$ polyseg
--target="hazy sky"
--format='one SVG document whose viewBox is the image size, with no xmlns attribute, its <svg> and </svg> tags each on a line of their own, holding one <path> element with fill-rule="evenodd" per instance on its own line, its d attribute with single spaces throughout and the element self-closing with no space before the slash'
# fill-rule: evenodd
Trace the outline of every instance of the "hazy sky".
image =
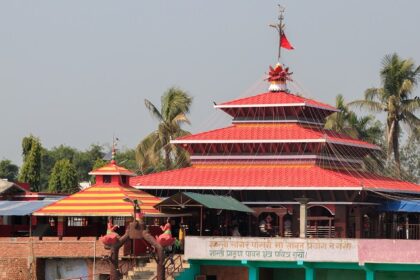
<svg viewBox="0 0 420 280">
<path fill-rule="evenodd" d="M 212 101 L 219 102 L 257 93 L 266 89 L 263 79 L 269 65 L 276 62 L 278 37 L 268 25 L 277 19 L 277 1 L 245 0 L 225 1 L 112 1 L 0 0 L 0 160 L 6 158 L 21 164 L 21 139 L 31 133 L 40 138 L 46 148 L 64 144 L 85 150 L 92 143 L 110 143 L 114 134 L 119 137 L 121 146 L 133 147 L 155 127 L 155 122 L 145 109 L 143 101 L 146 97 L 159 106 L 160 95 L 169 87 L 175 85 L 189 92 L 194 98 L 191 115 L 193 132 L 223 126 L 229 123 L 229 118 L 214 109 Z M 378 73 L 383 55 L 396 52 L 403 57 L 411 57 L 420 65 L 420 1 L 373 0 L 367 1 L 299 1 L 283 0 L 282 4 L 286 7 L 286 34 L 296 50 L 284 52 L 284 60 L 293 71 L 298 90 L 305 95 L 332 104 L 336 95 L 340 93 L 348 100 L 360 98 L 366 88 L 379 85 Z"/>
</svg>

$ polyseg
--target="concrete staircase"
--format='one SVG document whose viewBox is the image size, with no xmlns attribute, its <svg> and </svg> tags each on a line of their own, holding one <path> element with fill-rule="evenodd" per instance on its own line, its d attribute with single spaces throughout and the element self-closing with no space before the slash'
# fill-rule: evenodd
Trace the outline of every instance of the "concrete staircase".
<svg viewBox="0 0 420 280">
<path fill-rule="evenodd" d="M 137 266 L 127 273 L 127 275 L 123 277 L 123 280 L 156 280 L 156 275 L 157 265 L 155 261 L 151 259 L 151 261 Z M 175 255 L 174 258 L 174 263 L 172 266 L 171 262 L 168 262 L 167 268 L 166 279 L 164 280 L 175 280 L 178 275 L 184 270 L 189 268 L 188 262 L 184 261 L 182 255 Z"/>
</svg>

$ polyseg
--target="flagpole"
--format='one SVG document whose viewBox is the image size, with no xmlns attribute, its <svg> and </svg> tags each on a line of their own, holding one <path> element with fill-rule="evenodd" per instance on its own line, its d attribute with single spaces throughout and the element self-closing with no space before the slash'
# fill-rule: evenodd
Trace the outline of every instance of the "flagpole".
<svg viewBox="0 0 420 280">
<path fill-rule="evenodd" d="M 271 24 L 268 26 L 275 28 L 277 31 L 279 36 L 278 51 L 278 58 L 277 56 L 278 63 L 280 63 L 281 55 L 281 40 L 283 32 L 283 24 L 284 14 L 285 8 L 280 5 L 280 4 L 278 5 L 279 9 L 279 18 L 278 16 L 279 23 L 277 24 Z"/>
<path fill-rule="evenodd" d="M 282 27 L 283 29 L 284 10 L 286 9 L 279 4 L 278 3 L 279 11 L 279 23 L 278 27 L 279 37 L 279 41 L 278 58 L 278 63 L 280 63 L 281 53 L 281 37 L 283 32 Z"/>
</svg>

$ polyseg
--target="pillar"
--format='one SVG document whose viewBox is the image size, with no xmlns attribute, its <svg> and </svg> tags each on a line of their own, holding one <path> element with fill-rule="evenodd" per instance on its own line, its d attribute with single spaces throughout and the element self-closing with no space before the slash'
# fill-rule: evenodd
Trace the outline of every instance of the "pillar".
<svg viewBox="0 0 420 280">
<path fill-rule="evenodd" d="M 309 201 L 309 199 L 304 197 L 302 198 L 296 198 L 295 200 L 299 202 L 300 206 L 299 207 L 300 218 L 299 229 L 299 237 L 302 238 L 306 238 L 307 220 L 307 205 Z"/>
<path fill-rule="evenodd" d="M 356 206 L 354 210 L 355 231 L 355 238 L 359 239 L 362 238 L 362 220 L 363 220 L 362 216 L 362 212 L 360 208 L 360 206 Z"/>
<path fill-rule="evenodd" d="M 64 236 L 64 217 L 60 216 L 58 217 L 57 228 L 57 236 L 62 237 Z"/>
<path fill-rule="evenodd" d="M 315 269 L 311 267 L 305 267 L 305 280 L 315 280 Z"/>
<path fill-rule="evenodd" d="M 371 270 L 366 270 L 366 280 L 375 280 L 375 271 Z"/>
<path fill-rule="evenodd" d="M 249 266 L 248 269 L 248 280 L 259 280 L 259 268 L 254 266 Z"/>
</svg>

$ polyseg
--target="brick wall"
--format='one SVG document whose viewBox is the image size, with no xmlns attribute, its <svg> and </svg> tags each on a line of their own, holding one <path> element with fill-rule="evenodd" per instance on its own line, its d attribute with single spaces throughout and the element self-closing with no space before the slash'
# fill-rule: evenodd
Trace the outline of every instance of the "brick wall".
<svg viewBox="0 0 420 280">
<path fill-rule="evenodd" d="M 27 257 L 25 258 L 0 258 L 0 279 L 4 280 L 9 279 L 23 279 L 27 280 L 28 279 L 32 279 L 32 277 L 30 277 L 30 271 L 28 267 L 28 261 Z"/>
<path fill-rule="evenodd" d="M 48 258 L 86 258 L 90 274 L 93 269 L 93 260 L 94 254 L 96 259 L 95 270 L 96 273 L 106 273 L 108 270 L 107 262 L 100 260 L 103 255 L 109 255 L 109 251 L 105 250 L 102 243 L 94 237 L 83 237 L 79 239 L 72 237 L 64 237 L 61 241 L 56 237 L 44 237 L 41 241 L 37 238 L 20 237 L 16 238 L 0 238 L 0 280 L 12 279 L 16 280 L 39 279 L 43 279 L 44 267 L 44 263 L 43 259 Z"/>
</svg>

